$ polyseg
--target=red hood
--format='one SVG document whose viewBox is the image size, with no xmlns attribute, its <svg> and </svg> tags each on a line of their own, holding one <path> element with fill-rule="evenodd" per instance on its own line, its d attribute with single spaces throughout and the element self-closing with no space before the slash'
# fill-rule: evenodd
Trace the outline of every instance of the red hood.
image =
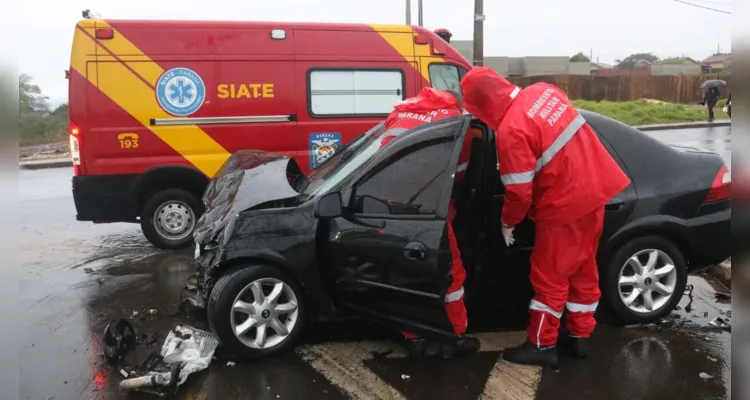
<svg viewBox="0 0 750 400">
<path fill-rule="evenodd" d="M 452 94 L 446 91 L 429 87 L 425 87 L 417 96 L 405 100 L 394 106 L 394 112 L 407 112 L 423 114 L 437 110 L 454 108 L 461 110 L 460 104 Z"/>
<path fill-rule="evenodd" d="M 461 86 L 463 94 L 463 103 L 466 110 L 481 120 L 490 125 L 493 129 L 497 129 L 514 99 L 520 90 L 517 86 L 511 83 L 491 69 L 486 67 L 475 67 L 468 71 L 461 82 Z"/>
</svg>

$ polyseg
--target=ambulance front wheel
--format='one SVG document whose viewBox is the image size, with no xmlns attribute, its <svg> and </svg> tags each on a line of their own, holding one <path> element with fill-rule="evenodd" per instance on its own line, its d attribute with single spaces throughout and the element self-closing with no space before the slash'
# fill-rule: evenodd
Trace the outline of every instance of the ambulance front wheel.
<svg viewBox="0 0 750 400">
<path fill-rule="evenodd" d="M 202 214 L 204 210 L 200 201 L 194 194 L 182 189 L 168 189 L 157 193 L 146 202 L 142 210 L 140 221 L 142 230 L 147 239 L 155 246 L 162 249 L 176 249 L 190 247 L 193 241 L 192 235 L 198 219 Z"/>
</svg>

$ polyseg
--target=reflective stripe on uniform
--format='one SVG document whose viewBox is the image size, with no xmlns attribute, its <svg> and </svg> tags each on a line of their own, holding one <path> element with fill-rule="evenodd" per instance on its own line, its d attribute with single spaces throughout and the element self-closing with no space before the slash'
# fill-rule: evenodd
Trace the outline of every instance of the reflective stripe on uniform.
<svg viewBox="0 0 750 400">
<path fill-rule="evenodd" d="M 512 99 L 513 99 L 520 93 L 521 89 L 519 87 L 515 87 L 513 91 L 511 92 L 510 97 Z"/>
<path fill-rule="evenodd" d="M 571 312 L 577 312 L 582 313 L 591 312 L 595 312 L 597 308 L 599 303 L 597 302 L 590 304 L 585 304 L 566 302 L 566 309 Z"/>
<path fill-rule="evenodd" d="M 504 185 L 517 184 L 527 183 L 532 182 L 534 177 L 535 173 L 534 171 L 529 171 L 525 172 L 507 174 L 501 176 L 501 180 Z"/>
<path fill-rule="evenodd" d="M 529 309 L 532 310 L 549 313 L 559 319 L 561 318 L 562 314 L 562 312 L 558 312 L 549 307 L 543 303 L 540 302 L 534 299 L 533 299 L 530 304 Z"/>
<path fill-rule="evenodd" d="M 536 172 L 540 171 L 545 165 L 549 163 L 556 154 L 560 152 L 565 145 L 570 141 L 575 134 L 586 122 L 582 115 L 578 114 L 555 140 L 536 162 L 535 170 L 501 175 L 501 180 L 504 185 L 529 183 L 533 181 Z"/>
<path fill-rule="evenodd" d="M 535 171 L 539 171 L 543 167 L 550 162 L 553 157 L 570 141 L 575 134 L 586 122 L 582 115 L 578 114 L 570 123 L 543 154 L 541 158 L 537 160 Z"/>
<path fill-rule="evenodd" d="M 446 303 L 450 303 L 454 302 L 459 301 L 464 294 L 464 290 L 463 285 L 461 288 L 453 292 L 446 294 L 444 302 Z"/>
<path fill-rule="evenodd" d="M 456 172 L 461 172 L 466 170 L 469 162 L 468 161 L 466 162 L 461 164 L 457 166 L 457 168 Z"/>
</svg>

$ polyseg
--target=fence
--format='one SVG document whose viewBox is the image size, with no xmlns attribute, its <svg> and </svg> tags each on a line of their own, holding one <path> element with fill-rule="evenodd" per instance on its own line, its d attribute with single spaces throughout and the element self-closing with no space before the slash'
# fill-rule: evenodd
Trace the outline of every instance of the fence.
<svg viewBox="0 0 750 400">
<path fill-rule="evenodd" d="M 512 82 L 522 87 L 541 82 L 546 82 L 559 87 L 565 91 L 570 99 L 578 99 L 598 101 L 604 100 L 615 101 L 627 101 L 641 99 L 652 99 L 675 103 L 694 104 L 700 101 L 704 95 L 704 89 L 700 89 L 700 85 L 703 81 L 713 79 L 722 79 L 728 82 L 728 86 L 721 89 L 722 97 L 726 97 L 730 91 L 729 76 L 657 76 L 591 76 L 569 75 L 553 75 L 551 76 L 516 77 L 507 78 Z"/>
</svg>

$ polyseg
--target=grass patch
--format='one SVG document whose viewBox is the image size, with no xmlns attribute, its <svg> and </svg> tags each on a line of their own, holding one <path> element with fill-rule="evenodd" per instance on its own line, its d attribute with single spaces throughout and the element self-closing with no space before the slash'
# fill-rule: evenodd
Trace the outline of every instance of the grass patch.
<svg viewBox="0 0 750 400">
<path fill-rule="evenodd" d="M 578 108 L 598 113 L 630 125 L 636 126 L 642 125 L 702 121 L 708 121 L 708 108 L 697 105 L 688 105 L 665 103 L 655 103 L 642 99 L 634 101 L 623 102 L 574 100 L 573 104 Z M 721 106 L 716 106 L 714 110 L 716 119 L 725 119 L 729 117 L 721 111 Z"/>
</svg>

